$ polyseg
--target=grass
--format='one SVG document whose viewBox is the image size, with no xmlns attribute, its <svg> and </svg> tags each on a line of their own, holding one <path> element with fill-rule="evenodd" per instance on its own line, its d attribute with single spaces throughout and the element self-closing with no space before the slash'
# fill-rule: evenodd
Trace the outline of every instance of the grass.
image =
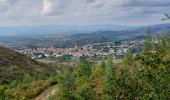
<svg viewBox="0 0 170 100">
<path fill-rule="evenodd" d="M 7 96 L 5 97 L 10 97 L 9 99 L 17 100 L 18 98 L 20 99 L 22 98 L 24 100 L 28 100 L 33 99 L 43 92 L 44 91 L 51 86 L 52 86 L 58 83 L 56 78 L 52 77 L 54 78 L 50 78 L 46 80 L 33 80 L 29 83 L 30 82 L 26 83 L 14 82 L 12 84 L 8 85 L 0 85 L 0 92 L 5 94 Z"/>
</svg>

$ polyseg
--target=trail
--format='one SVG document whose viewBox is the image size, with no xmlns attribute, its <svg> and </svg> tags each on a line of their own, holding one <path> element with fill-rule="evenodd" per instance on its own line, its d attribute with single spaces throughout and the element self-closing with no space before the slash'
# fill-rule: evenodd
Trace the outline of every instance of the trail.
<svg viewBox="0 0 170 100">
<path fill-rule="evenodd" d="M 53 85 L 55 86 L 52 86 L 43 92 L 38 96 L 34 99 L 36 100 L 48 100 L 49 97 L 55 94 L 58 90 L 59 89 L 57 85 Z"/>
</svg>

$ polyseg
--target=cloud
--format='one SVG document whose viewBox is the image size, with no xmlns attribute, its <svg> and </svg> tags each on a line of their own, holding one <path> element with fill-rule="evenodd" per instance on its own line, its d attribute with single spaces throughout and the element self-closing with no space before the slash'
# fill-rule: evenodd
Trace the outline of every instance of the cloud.
<svg viewBox="0 0 170 100">
<path fill-rule="evenodd" d="M 0 6 L 3 7 L 9 7 L 19 2 L 21 0 L 0 0 Z"/>
<path fill-rule="evenodd" d="M 101 3 L 109 5 L 109 4 L 113 6 L 122 6 L 126 7 L 127 6 L 132 6 L 130 7 L 135 6 L 144 6 L 148 7 L 146 6 L 151 7 L 156 7 L 160 6 L 158 7 L 163 6 L 170 6 L 170 0 L 86 0 L 87 3 L 92 3 L 101 2 Z"/>
<path fill-rule="evenodd" d="M 10 10 L 11 6 L 15 5 L 18 1 L 19 3 L 19 0 L 0 0 L 0 12 L 2 13 L 7 11 Z"/>
<path fill-rule="evenodd" d="M 139 6 L 152 7 L 156 7 L 160 6 L 158 7 L 163 6 L 170 6 L 170 1 L 168 0 L 125 0 L 127 1 L 123 0 L 114 0 L 117 1 L 122 1 L 118 3 L 122 3 L 119 5 L 126 6 Z"/>
<path fill-rule="evenodd" d="M 97 1 L 95 0 L 86 0 L 86 2 L 91 3 L 95 3 Z"/>
<path fill-rule="evenodd" d="M 104 6 L 108 1 L 108 0 L 103 1 L 105 0 L 85 0 L 86 2 L 87 3 L 91 5 L 92 7 L 96 8 L 100 8 Z"/>
<path fill-rule="evenodd" d="M 41 14 L 48 15 L 56 15 L 64 13 L 64 10 L 70 5 L 72 0 L 43 0 L 43 7 L 41 13 Z"/>
<path fill-rule="evenodd" d="M 160 15 L 164 18 L 163 13 L 168 12 L 170 13 L 169 8 L 170 10 L 170 0 L 116 0 L 0 0 L 0 26 L 7 25 L 14 25 L 12 26 L 19 25 L 31 25 L 52 24 L 50 23 L 57 24 L 55 23 L 64 24 L 80 24 L 97 23 L 101 24 L 105 23 L 118 24 L 123 23 L 132 24 L 131 22 L 137 21 L 141 21 L 143 23 L 154 20 L 153 23 L 155 22 L 156 18 L 161 19 Z"/>
</svg>

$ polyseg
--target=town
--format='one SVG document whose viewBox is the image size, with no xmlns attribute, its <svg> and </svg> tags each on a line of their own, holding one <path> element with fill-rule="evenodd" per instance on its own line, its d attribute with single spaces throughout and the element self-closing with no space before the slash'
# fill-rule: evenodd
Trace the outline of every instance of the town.
<svg viewBox="0 0 170 100">
<path fill-rule="evenodd" d="M 54 61 L 57 59 L 68 60 L 68 59 L 71 60 L 76 61 L 74 60 L 79 60 L 82 58 L 101 58 L 106 56 L 110 54 L 113 54 L 115 59 L 120 59 L 129 51 L 127 50 L 131 50 L 131 51 L 134 57 L 140 50 L 141 50 L 144 44 L 144 40 L 137 40 L 135 41 L 126 41 L 112 42 L 96 43 L 88 44 L 83 46 L 79 46 L 75 44 L 75 46 L 71 48 L 59 48 L 51 46 L 52 47 L 40 48 L 35 48 L 21 47 L 15 50 L 16 51 L 25 55 L 26 55 L 31 58 L 37 60 L 41 59 L 45 59 L 49 61 Z"/>
</svg>

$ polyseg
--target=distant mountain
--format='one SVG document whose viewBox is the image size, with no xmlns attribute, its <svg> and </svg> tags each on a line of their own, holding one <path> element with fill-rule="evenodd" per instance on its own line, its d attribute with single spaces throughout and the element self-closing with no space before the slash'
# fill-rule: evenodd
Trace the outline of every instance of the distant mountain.
<svg viewBox="0 0 170 100">
<path fill-rule="evenodd" d="M 16 52 L 7 48 L 3 47 L 0 46 L 0 80 L 4 82 L 8 82 L 24 75 L 25 74 L 30 74 L 34 75 L 39 73 L 40 74 L 48 75 L 49 73 L 53 71 L 53 69 L 43 64 L 33 60 L 27 57 L 26 56 Z"/>
<path fill-rule="evenodd" d="M 170 24 L 158 24 L 160 25 L 155 25 L 136 27 L 126 27 L 110 25 L 100 25 L 92 26 L 94 25 L 84 26 L 57 26 L 44 26 L 30 27 L 26 29 L 24 27 L 16 30 L 19 31 L 18 36 L 17 34 L 13 34 L 14 36 L 8 34 L 6 34 L 10 36 L 0 36 L 0 45 L 11 48 L 15 48 L 24 46 L 29 47 L 47 47 L 51 46 L 62 47 L 72 47 L 76 44 L 79 45 L 83 45 L 93 43 L 115 41 L 131 39 L 131 40 L 138 39 L 143 39 L 146 37 L 146 33 L 149 29 L 153 35 L 161 34 L 163 33 L 170 32 Z M 13 31 L 6 29 L 4 30 L 6 31 Z M 61 31 L 68 31 L 69 32 L 59 32 Z M 72 30 L 70 31 L 67 30 Z"/>
<path fill-rule="evenodd" d="M 151 27 L 151 31 L 152 33 L 156 33 L 160 34 L 166 32 L 170 32 L 170 24 L 161 24 L 157 25 L 149 26 Z"/>
<path fill-rule="evenodd" d="M 154 35 L 156 35 L 164 33 L 170 32 L 170 24 L 162 24 L 158 25 L 154 25 L 146 27 L 145 25 L 145 27 L 135 28 L 130 30 L 126 30 L 110 31 L 99 31 L 86 33 L 82 33 L 71 35 L 70 40 L 74 40 L 74 41 L 79 43 L 82 44 L 79 42 L 85 43 L 89 43 L 87 42 L 91 43 L 98 42 L 110 41 L 114 41 L 126 39 L 130 39 L 132 38 L 134 39 L 135 37 L 139 39 L 139 37 L 144 38 L 146 35 L 147 31 L 149 31 Z"/>
<path fill-rule="evenodd" d="M 52 35 L 56 34 L 56 35 L 60 34 L 69 35 L 83 33 L 90 33 L 98 31 L 131 31 L 138 30 L 142 29 L 142 30 L 147 28 L 150 26 L 129 26 L 111 25 L 106 24 L 108 25 L 103 24 L 105 25 L 49 25 L 33 26 L 29 26 L 11 27 L 0 27 L 0 36 L 33 36 L 48 35 Z M 170 24 L 160 24 L 156 25 L 152 25 L 149 27 L 151 27 L 155 30 L 166 29 L 170 27 Z"/>
<path fill-rule="evenodd" d="M 40 26 L 30 26 L 14 27 L 0 27 L 0 36 L 24 36 L 37 35 L 41 35 L 58 34 L 64 34 L 62 33 L 69 35 L 82 32 L 91 32 L 100 31 L 113 30 L 111 31 L 120 30 L 127 30 L 134 29 L 134 27 L 123 26 L 115 25 L 42 25 Z M 136 26 L 135 28 L 137 28 Z"/>
</svg>

